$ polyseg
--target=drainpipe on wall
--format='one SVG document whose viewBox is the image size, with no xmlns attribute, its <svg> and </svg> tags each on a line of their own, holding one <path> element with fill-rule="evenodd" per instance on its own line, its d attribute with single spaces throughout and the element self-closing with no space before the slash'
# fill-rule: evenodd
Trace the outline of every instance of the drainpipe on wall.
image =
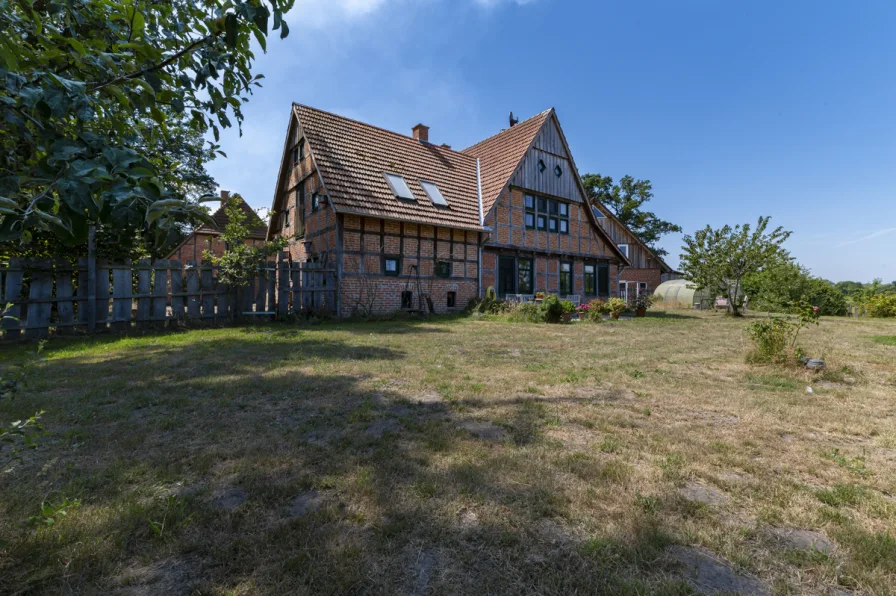
<svg viewBox="0 0 896 596">
<path fill-rule="evenodd" d="M 477 187 L 477 192 L 479 213 L 480 225 L 482 228 L 484 225 L 484 218 L 482 196 L 481 174 L 479 157 L 476 161 Z M 478 235 L 479 239 L 478 246 L 478 265 L 477 269 L 478 273 L 477 294 L 481 299 L 482 295 L 482 247 L 484 239 L 484 235 L 481 231 Z"/>
</svg>

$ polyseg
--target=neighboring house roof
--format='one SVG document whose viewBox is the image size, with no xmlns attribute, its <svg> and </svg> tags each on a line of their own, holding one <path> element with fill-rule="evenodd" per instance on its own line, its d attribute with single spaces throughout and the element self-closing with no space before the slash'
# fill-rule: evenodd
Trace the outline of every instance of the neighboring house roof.
<svg viewBox="0 0 896 596">
<path fill-rule="evenodd" d="M 229 218 L 226 212 L 226 202 L 232 200 L 238 200 L 240 209 L 246 214 L 246 224 L 249 229 L 249 238 L 262 240 L 266 239 L 267 226 L 254 210 L 238 195 L 234 195 L 227 199 L 222 199 L 221 206 L 213 213 L 211 217 L 217 223 L 217 228 L 204 224 L 194 230 L 193 234 L 204 234 L 217 235 L 221 233 L 229 222 Z"/>
<path fill-rule="evenodd" d="M 321 177 L 327 194 L 337 212 L 371 216 L 417 223 L 482 231 L 478 190 L 476 157 L 347 118 L 295 103 L 293 108 L 311 151 L 312 158 Z M 398 199 L 384 177 L 386 173 L 397 174 L 403 177 L 416 200 Z M 447 201 L 447 206 L 435 205 L 421 187 L 421 180 L 435 184 Z"/>
<path fill-rule="evenodd" d="M 659 263 L 661 270 L 665 273 L 676 273 L 658 254 L 645 243 L 607 207 L 598 201 L 590 200 L 593 209 L 598 209 L 606 218 L 611 219 L 618 225 L 622 227 L 631 237 Z"/>
<path fill-rule="evenodd" d="M 488 138 L 464 150 L 463 153 L 479 158 L 481 163 L 481 169 L 483 204 L 483 212 L 488 213 L 499 198 L 516 169 L 531 147 L 536 137 L 546 121 L 553 114 L 553 109 L 549 109 L 527 120 Z"/>
</svg>

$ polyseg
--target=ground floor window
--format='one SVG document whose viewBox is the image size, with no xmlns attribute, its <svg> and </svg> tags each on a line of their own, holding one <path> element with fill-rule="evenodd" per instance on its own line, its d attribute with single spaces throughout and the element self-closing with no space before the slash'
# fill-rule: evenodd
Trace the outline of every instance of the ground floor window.
<svg viewBox="0 0 896 596">
<path fill-rule="evenodd" d="M 534 284 L 533 267 L 533 261 L 529 258 L 520 258 L 517 260 L 518 280 L 518 292 L 521 294 L 531 294 L 534 292 L 533 288 Z"/>
<path fill-rule="evenodd" d="M 648 289 L 647 284 L 646 282 L 639 282 L 638 285 L 638 293 L 639 295 L 646 294 L 648 293 Z"/>
<path fill-rule="evenodd" d="M 562 295 L 569 295 L 573 293 L 573 278 L 572 274 L 573 266 L 571 262 L 560 262 L 560 268 L 559 293 Z"/>
<path fill-rule="evenodd" d="M 398 276 L 400 271 L 400 261 L 399 257 L 395 256 L 385 256 L 383 259 L 383 274 L 393 276 Z"/>
<path fill-rule="evenodd" d="M 596 285 L 597 280 L 596 275 L 596 266 L 592 263 L 586 263 L 584 266 L 584 291 L 587 296 L 595 296 L 597 288 Z"/>
<path fill-rule="evenodd" d="M 598 296 L 604 298 L 610 297 L 610 288 L 609 265 L 604 263 L 597 265 L 598 279 L 597 278 L 598 286 Z"/>
<path fill-rule="evenodd" d="M 447 308 L 456 308 L 456 292 L 450 290 L 447 294 Z"/>
</svg>

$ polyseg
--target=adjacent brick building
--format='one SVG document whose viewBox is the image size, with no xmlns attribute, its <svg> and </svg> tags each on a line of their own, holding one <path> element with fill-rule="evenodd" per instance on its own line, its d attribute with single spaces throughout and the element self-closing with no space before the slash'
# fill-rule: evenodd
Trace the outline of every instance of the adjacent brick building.
<svg viewBox="0 0 896 596">
<path fill-rule="evenodd" d="M 267 237 L 289 237 L 289 254 L 293 260 L 318 262 L 337 271 L 339 314 L 392 312 L 401 308 L 418 308 L 421 290 L 437 313 L 460 309 L 493 286 L 500 295 L 527 294 L 545 291 L 586 298 L 616 294 L 619 268 L 631 264 L 600 224 L 590 207 L 554 109 L 507 129 L 461 152 L 429 142 L 427 126 L 416 125 L 410 137 L 301 105 L 293 105 Z"/>
</svg>

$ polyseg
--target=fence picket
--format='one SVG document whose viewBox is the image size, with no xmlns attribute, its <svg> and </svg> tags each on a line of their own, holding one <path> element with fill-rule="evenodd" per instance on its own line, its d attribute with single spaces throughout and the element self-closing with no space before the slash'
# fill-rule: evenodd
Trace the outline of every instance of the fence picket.
<svg viewBox="0 0 896 596">
<path fill-rule="evenodd" d="M 200 276 L 202 295 L 202 318 L 213 322 L 215 318 L 215 287 L 213 279 L 211 263 L 203 262 L 200 269 Z"/>
<path fill-rule="evenodd" d="M 151 299 L 149 296 L 151 293 L 151 261 L 148 259 L 142 259 L 138 261 L 138 282 L 137 317 L 137 329 L 145 329 L 149 327 L 151 315 L 150 311 L 151 307 Z"/>
<path fill-rule="evenodd" d="M 131 262 L 128 260 L 121 265 L 112 265 L 113 281 L 113 303 L 112 326 L 114 330 L 121 332 L 129 330 L 132 316 L 133 298 L 133 280 Z"/>
<path fill-rule="evenodd" d="M 52 303 L 45 300 L 52 297 L 53 283 L 53 277 L 47 261 L 34 259 L 27 262 L 31 269 L 29 301 L 27 312 L 25 337 L 31 339 L 45 337 L 49 334 L 49 328 Z"/>
<path fill-rule="evenodd" d="M 231 301 L 232 293 L 226 285 L 219 283 L 216 285 L 217 303 L 217 308 L 215 320 L 218 323 L 226 321 L 230 319 L 232 315 L 231 310 Z"/>
<path fill-rule="evenodd" d="M 88 260 L 85 256 L 78 259 L 78 268 L 77 275 L 78 283 L 76 291 L 77 305 L 77 317 L 78 323 L 85 326 L 85 330 L 89 322 L 89 295 L 88 291 L 89 287 L 88 278 L 89 280 Z"/>
<path fill-rule="evenodd" d="M 110 281 L 108 263 L 106 259 L 96 259 L 96 304 L 95 308 L 96 316 L 96 330 L 102 330 L 106 328 L 109 317 Z"/>
<path fill-rule="evenodd" d="M 187 317 L 190 319 L 200 319 L 199 282 L 199 276 L 195 260 L 188 260 L 186 263 L 187 311 Z"/>
<path fill-rule="evenodd" d="M 73 295 L 73 271 L 68 261 L 64 259 L 56 259 L 54 262 L 56 273 L 56 295 L 58 300 L 56 309 L 60 325 L 57 329 L 57 333 L 64 333 L 70 331 L 74 320 L 74 304 L 71 299 Z"/>
<path fill-rule="evenodd" d="M 277 312 L 280 317 L 285 317 L 289 312 L 289 264 L 286 258 L 286 253 L 282 252 L 278 254 L 278 267 L 277 282 L 278 286 L 277 307 Z"/>
<path fill-rule="evenodd" d="M 3 327 L 6 331 L 6 337 L 11 339 L 18 338 L 21 334 L 21 323 L 20 318 L 22 309 L 19 304 L 13 302 L 21 299 L 24 272 L 22 268 L 22 259 L 12 258 L 9 263 L 9 267 L 6 279 L 4 295 L 7 303 L 14 303 L 6 312 L 2 322 Z"/>
<path fill-rule="evenodd" d="M 152 313 L 153 327 L 161 329 L 164 328 L 167 317 L 167 301 L 169 292 L 168 283 L 168 261 L 159 259 L 155 261 L 152 306 Z"/>
<path fill-rule="evenodd" d="M 257 313 L 266 312 L 266 280 L 265 273 L 262 269 L 256 272 L 255 295 L 255 308 Z"/>
<path fill-rule="evenodd" d="M 301 312 L 302 308 L 302 299 L 300 291 L 301 285 L 301 274 L 300 263 L 295 262 L 290 264 L 291 290 L 292 301 L 291 306 L 291 311 L 293 314 Z"/>
<path fill-rule="evenodd" d="M 267 312 L 276 313 L 277 296 L 276 279 L 277 266 L 275 261 L 268 261 L 266 264 L 266 269 L 265 273 L 267 280 Z"/>
<path fill-rule="evenodd" d="M 184 319 L 184 306 L 185 302 L 184 298 L 183 267 L 182 263 L 178 260 L 169 260 L 170 274 L 171 298 L 171 306 L 173 319 L 178 321 Z"/>
</svg>

